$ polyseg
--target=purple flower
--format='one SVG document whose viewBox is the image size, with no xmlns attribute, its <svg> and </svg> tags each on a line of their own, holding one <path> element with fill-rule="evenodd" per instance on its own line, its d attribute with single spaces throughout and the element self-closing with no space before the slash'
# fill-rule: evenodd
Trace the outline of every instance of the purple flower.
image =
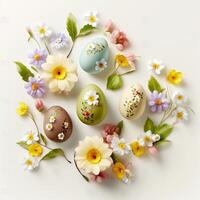
<svg viewBox="0 0 200 200">
<path fill-rule="evenodd" d="M 28 82 L 25 86 L 26 89 L 28 94 L 35 98 L 41 98 L 45 93 L 45 84 L 43 80 L 39 78 L 40 79 L 32 78 L 34 77 L 29 77 L 29 81 Z"/>
<path fill-rule="evenodd" d="M 46 59 L 47 55 L 48 55 L 46 50 L 35 49 L 32 53 L 30 53 L 28 57 L 30 58 L 30 63 L 35 66 L 39 68 L 41 68 L 41 65 L 46 62 Z"/>
<path fill-rule="evenodd" d="M 52 38 L 51 43 L 52 47 L 55 47 L 56 49 L 60 49 L 67 45 L 68 41 L 68 40 L 65 34 L 63 33 L 58 33 L 53 37 Z"/>
<path fill-rule="evenodd" d="M 165 110 L 169 107 L 169 101 L 165 98 L 165 94 L 163 93 L 158 93 L 158 91 L 153 91 L 151 94 L 149 102 L 150 110 L 153 112 L 159 112 L 159 113 Z"/>
</svg>

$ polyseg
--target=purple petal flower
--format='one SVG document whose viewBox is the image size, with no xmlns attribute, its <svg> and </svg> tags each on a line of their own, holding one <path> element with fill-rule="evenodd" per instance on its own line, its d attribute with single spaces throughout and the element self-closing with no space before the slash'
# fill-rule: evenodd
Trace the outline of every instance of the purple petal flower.
<svg viewBox="0 0 200 200">
<path fill-rule="evenodd" d="M 151 111 L 154 112 L 158 112 L 160 113 L 165 110 L 169 107 L 169 102 L 165 97 L 164 93 L 158 93 L 158 91 L 153 91 L 150 96 L 149 104 L 150 108 Z"/>
<path fill-rule="evenodd" d="M 31 64 L 39 68 L 41 68 L 41 65 L 46 62 L 46 58 L 48 54 L 46 50 L 35 49 L 33 52 L 28 55 L 28 56 L 30 59 L 30 64 Z"/>
<path fill-rule="evenodd" d="M 31 77 L 29 77 L 29 81 L 28 82 L 25 86 L 26 89 L 28 94 L 35 98 L 41 98 L 45 93 L 45 84 L 43 80 L 42 79 L 38 79 Z"/>
<path fill-rule="evenodd" d="M 56 49 L 60 49 L 67 45 L 68 41 L 68 40 L 65 34 L 63 33 L 57 33 L 53 38 L 52 36 L 51 43 L 52 47 L 55 47 Z"/>
</svg>

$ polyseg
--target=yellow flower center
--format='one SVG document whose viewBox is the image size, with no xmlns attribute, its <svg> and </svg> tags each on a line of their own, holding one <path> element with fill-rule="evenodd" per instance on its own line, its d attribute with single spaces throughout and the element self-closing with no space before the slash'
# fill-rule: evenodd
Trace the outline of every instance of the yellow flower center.
<svg viewBox="0 0 200 200">
<path fill-rule="evenodd" d="M 27 166 L 31 166 L 32 165 L 32 161 L 29 159 L 25 161 L 25 163 Z"/>
<path fill-rule="evenodd" d="M 39 61 L 41 58 L 42 57 L 38 54 L 35 54 L 34 56 L 34 60 Z"/>
<path fill-rule="evenodd" d="M 134 154 L 134 155 L 139 157 L 143 155 L 145 151 L 145 149 L 142 145 L 141 147 L 138 141 L 136 141 L 131 144 L 132 151 Z"/>
<path fill-rule="evenodd" d="M 119 143 L 118 146 L 120 149 L 125 149 L 126 146 L 125 143 Z"/>
<path fill-rule="evenodd" d="M 156 69 L 155 70 L 159 68 L 159 65 L 155 63 L 153 63 L 152 67 L 154 68 L 152 69 Z"/>
<path fill-rule="evenodd" d="M 129 66 L 129 63 L 126 57 L 122 55 L 117 55 L 116 58 L 116 62 L 120 65 L 118 66 L 127 67 Z"/>
<path fill-rule="evenodd" d="M 183 96 L 181 95 L 180 94 L 177 98 L 179 99 L 177 100 L 183 100 Z"/>
<path fill-rule="evenodd" d="M 33 140 L 33 138 L 34 138 L 32 133 L 30 133 L 29 135 L 28 133 L 28 138 L 29 140 Z"/>
<path fill-rule="evenodd" d="M 39 87 L 40 86 L 36 83 L 32 83 L 31 87 L 33 91 L 34 90 L 37 90 Z"/>
<path fill-rule="evenodd" d="M 43 149 L 40 145 L 36 143 L 37 144 L 33 144 L 29 146 L 28 150 L 30 155 L 34 157 L 35 155 L 37 157 L 41 155 L 43 151 Z"/>
<path fill-rule="evenodd" d="M 102 156 L 99 150 L 94 148 L 92 149 L 90 149 L 87 154 L 87 159 L 90 163 L 95 164 L 97 164 L 101 161 L 102 157 Z"/>
<path fill-rule="evenodd" d="M 94 16 L 90 16 L 89 19 L 90 22 L 92 23 L 96 22 L 96 17 Z"/>
<path fill-rule="evenodd" d="M 46 32 L 45 28 L 43 27 L 42 26 L 39 30 L 40 33 L 43 34 Z"/>
<path fill-rule="evenodd" d="M 156 105 L 161 105 L 162 103 L 161 99 L 156 99 L 155 102 Z"/>
<path fill-rule="evenodd" d="M 88 100 L 92 102 L 94 101 L 94 96 L 89 96 Z"/>
<path fill-rule="evenodd" d="M 179 119 L 183 119 L 183 112 L 178 112 L 177 115 L 178 120 Z"/>
<path fill-rule="evenodd" d="M 118 163 L 114 163 L 116 164 L 114 165 L 112 170 L 114 174 L 115 173 L 117 177 L 117 178 L 121 180 L 124 176 L 125 174 L 125 166 L 120 162 L 116 162 Z"/>
<path fill-rule="evenodd" d="M 151 141 L 151 138 L 148 136 L 144 136 L 144 140 L 146 144 L 147 143 Z"/>
<path fill-rule="evenodd" d="M 62 66 L 58 66 L 54 68 L 52 72 L 54 78 L 60 80 L 66 79 L 65 78 L 67 74 L 66 69 Z"/>
</svg>

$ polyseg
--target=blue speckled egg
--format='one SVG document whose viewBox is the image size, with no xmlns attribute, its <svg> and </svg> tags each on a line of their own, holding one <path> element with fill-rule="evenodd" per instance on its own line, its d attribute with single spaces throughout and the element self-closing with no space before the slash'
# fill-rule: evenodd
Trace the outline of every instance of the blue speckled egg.
<svg viewBox="0 0 200 200">
<path fill-rule="evenodd" d="M 104 69 L 108 67 L 109 51 L 108 44 L 106 40 L 104 38 L 98 37 L 99 38 L 95 38 L 92 40 L 82 49 L 79 60 L 80 67 L 85 71 L 92 74 L 96 74 L 103 71 Z"/>
</svg>

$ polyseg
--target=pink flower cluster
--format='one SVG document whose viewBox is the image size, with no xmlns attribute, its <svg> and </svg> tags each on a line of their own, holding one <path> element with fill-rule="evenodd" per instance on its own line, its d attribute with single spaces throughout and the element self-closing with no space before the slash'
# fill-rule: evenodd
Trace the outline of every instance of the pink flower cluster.
<svg viewBox="0 0 200 200">
<path fill-rule="evenodd" d="M 102 134 L 104 141 L 105 142 L 109 144 L 110 144 L 114 136 L 117 137 L 119 136 L 120 128 L 115 125 L 111 124 L 107 124 L 104 126 L 104 130 L 103 128 Z"/>
<path fill-rule="evenodd" d="M 127 38 L 126 34 L 122 31 L 121 31 L 117 28 L 115 26 L 111 20 L 109 20 L 105 25 L 105 31 L 111 33 L 111 42 L 115 44 L 116 44 L 117 49 L 121 51 L 122 51 L 126 48 L 127 48 L 129 44 L 129 40 Z"/>
<path fill-rule="evenodd" d="M 95 182 L 100 183 L 108 177 L 108 176 L 105 172 L 101 172 L 97 175 L 91 174 L 89 176 L 90 181 L 91 181 Z"/>
</svg>

